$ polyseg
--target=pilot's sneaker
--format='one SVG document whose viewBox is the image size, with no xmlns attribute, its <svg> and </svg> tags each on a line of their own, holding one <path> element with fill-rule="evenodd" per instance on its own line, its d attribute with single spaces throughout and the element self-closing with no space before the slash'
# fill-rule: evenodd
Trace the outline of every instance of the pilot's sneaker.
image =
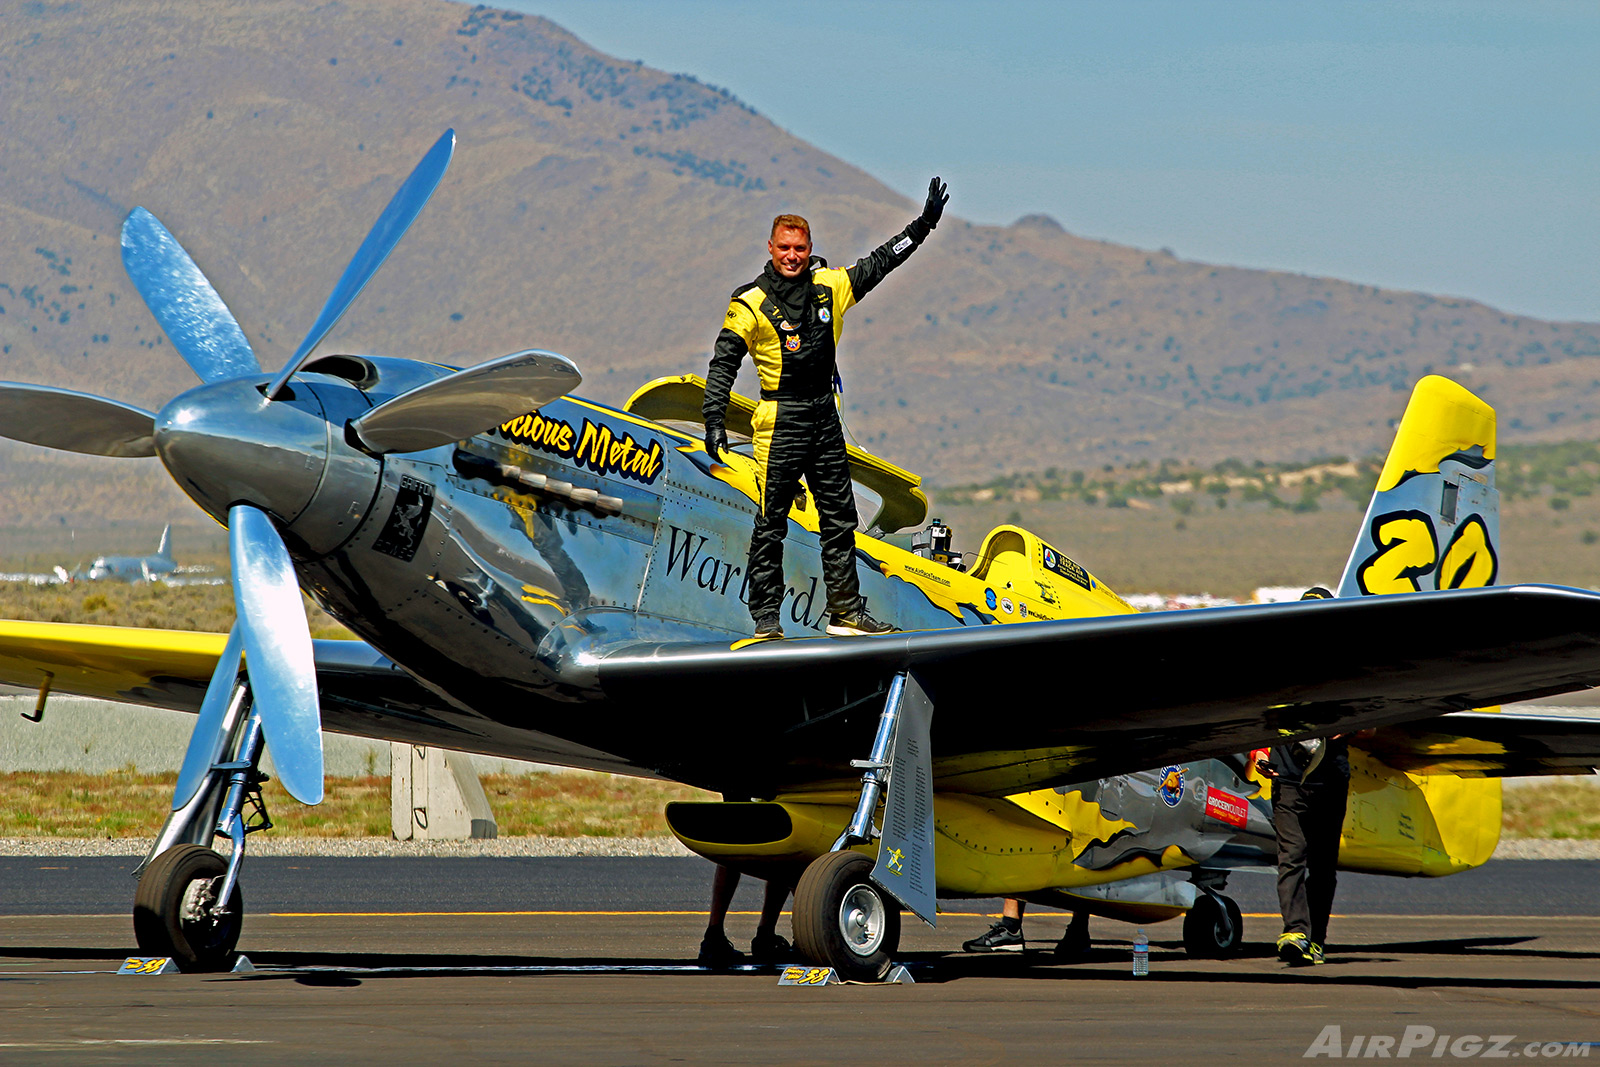
<svg viewBox="0 0 1600 1067">
<path fill-rule="evenodd" d="M 702 941 L 697 959 L 698 963 L 712 970 L 725 970 L 745 962 L 745 955 L 736 949 L 722 932 L 708 931 Z"/>
<path fill-rule="evenodd" d="M 1313 964 L 1319 965 L 1325 963 L 1325 950 L 1322 944 L 1311 942 L 1308 947 L 1308 953 L 1310 956 Z"/>
<path fill-rule="evenodd" d="M 764 934 L 758 932 L 751 944 L 750 956 L 753 961 L 759 963 L 774 963 L 787 962 L 793 958 L 793 951 L 789 942 L 775 932 Z"/>
<path fill-rule="evenodd" d="M 986 933 L 963 944 L 963 952 L 1022 952 L 1025 948 L 1025 940 L 1020 928 L 1012 929 L 1002 921 L 997 921 Z"/>
<path fill-rule="evenodd" d="M 852 612 L 841 614 L 831 614 L 826 633 L 831 636 L 856 636 L 885 634 L 899 632 L 898 628 L 875 619 L 863 608 L 859 608 Z"/>
<path fill-rule="evenodd" d="M 1313 965 L 1316 961 L 1312 953 L 1312 946 L 1306 934 L 1297 932 L 1283 933 L 1278 939 L 1276 945 L 1278 959 L 1293 967 Z"/>
<path fill-rule="evenodd" d="M 756 622 L 754 638 L 760 640 L 781 638 L 785 635 L 777 614 L 765 616 Z"/>
</svg>

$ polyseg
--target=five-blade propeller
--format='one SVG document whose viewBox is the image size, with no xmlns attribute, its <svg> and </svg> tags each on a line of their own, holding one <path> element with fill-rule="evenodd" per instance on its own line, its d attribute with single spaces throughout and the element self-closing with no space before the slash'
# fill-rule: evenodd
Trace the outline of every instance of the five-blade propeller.
<svg viewBox="0 0 1600 1067">
<path fill-rule="evenodd" d="M 453 154 L 456 134 L 452 128 L 444 133 L 419 163 L 383 211 L 340 278 L 306 337 L 268 387 L 266 395 L 269 400 L 276 398 L 287 381 L 301 366 L 314 348 L 341 317 L 383 263 L 425 205 L 442 178 Z"/>
<path fill-rule="evenodd" d="M 172 810 L 180 810 L 192 800 L 212 766 L 222 759 L 229 732 L 225 721 L 241 668 L 242 642 L 239 625 L 234 624 L 209 684 L 180 769 L 174 791 Z"/>
<path fill-rule="evenodd" d="M 262 501 L 232 503 L 228 516 L 236 622 L 210 681 L 173 796 L 174 811 L 189 804 L 225 751 L 241 716 L 230 712 L 246 684 L 279 776 L 290 795 L 311 805 L 323 797 L 323 760 L 315 663 L 297 577 L 282 536 Z M 351 425 L 359 441 L 374 454 L 422 450 L 469 437 L 566 394 L 582 380 L 576 366 L 559 355 L 529 349 L 449 375 L 380 404 Z M 149 309 L 188 366 L 209 386 L 262 374 L 260 364 L 237 321 L 188 252 L 149 210 L 135 208 L 124 223 L 121 239 L 123 264 Z M 0 435 L 38 445 L 97 455 L 141 457 L 156 455 L 157 424 L 165 435 L 205 407 L 170 405 L 159 415 L 113 400 L 60 388 L 0 382 Z M 395 194 L 342 274 L 307 336 L 263 392 L 274 400 L 384 262 L 438 186 L 454 152 L 454 130 L 440 137 Z M 212 461 L 208 453 L 175 452 L 168 443 L 159 454 L 182 484 L 181 467 Z M 241 440 L 252 433 L 249 410 L 238 411 Z M 238 483 L 248 493 L 254 484 L 247 478 Z M 215 435 L 226 448 L 229 434 Z"/>
<path fill-rule="evenodd" d="M 153 440 L 154 414 L 134 406 L 88 394 L 59 388 L 22 383 L 0 382 L 0 424 L 6 437 L 31 444 L 94 455 L 117 457 L 148 457 L 156 455 Z"/>
<path fill-rule="evenodd" d="M 351 429 L 364 447 L 376 454 L 417 451 L 461 440 L 540 407 L 576 388 L 582 379 L 577 367 L 563 355 L 530 349 L 481 363 L 407 392 L 376 407 L 351 422 Z"/>
<path fill-rule="evenodd" d="M 259 709 L 267 745 L 285 790 L 306 804 L 318 804 L 323 796 L 323 753 L 313 648 L 296 575 L 283 540 L 265 512 L 249 505 L 235 505 L 229 512 L 229 542 L 237 616 L 235 627 L 241 637 L 255 706 Z"/>
<path fill-rule="evenodd" d="M 152 314 L 184 360 L 204 382 L 216 382 L 260 372 L 261 368 L 242 330 L 212 285 L 183 247 L 151 212 L 136 206 L 125 221 L 121 238 L 123 266 Z"/>
</svg>

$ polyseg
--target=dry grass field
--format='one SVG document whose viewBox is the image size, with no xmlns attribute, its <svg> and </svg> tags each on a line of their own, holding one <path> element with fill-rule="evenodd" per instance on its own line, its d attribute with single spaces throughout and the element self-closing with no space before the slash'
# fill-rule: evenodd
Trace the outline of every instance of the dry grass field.
<svg viewBox="0 0 1600 1067">
<path fill-rule="evenodd" d="M 502 836 L 589 836 L 612 837 L 663 836 L 668 833 L 662 813 L 666 803 L 676 800 L 716 800 L 715 794 L 671 783 L 586 772 L 485 775 L 482 781 Z M 152 837 L 159 831 L 170 801 L 176 774 L 141 774 L 129 771 L 100 774 L 22 772 L 0 775 L 0 837 L 124 838 Z M 390 836 L 389 779 L 385 776 L 328 779 L 324 803 L 310 808 L 291 800 L 275 780 L 267 784 L 263 794 L 277 831 L 285 835 L 346 838 Z M 1505 790 L 1503 833 L 1514 838 L 1600 839 L 1600 789 L 1588 782 L 1552 781 Z"/>
<path fill-rule="evenodd" d="M 1366 506 L 1329 494 L 1315 512 L 1300 512 L 1232 499 L 1220 510 L 1210 498 L 1196 500 L 1187 514 L 1174 509 L 1173 499 L 1134 500 L 1147 506 L 1111 507 L 1074 500 L 1024 502 L 938 503 L 932 513 L 954 527 L 957 548 L 975 553 L 987 532 L 1000 523 L 1021 521 L 1120 593 L 1207 593 L 1246 600 L 1257 586 L 1325 584 L 1338 582 Z M 1547 499 L 1519 499 L 1501 502 L 1501 582 L 1541 582 L 1590 588 L 1600 587 L 1600 496 L 1572 497 L 1564 510 L 1552 510 Z"/>
<path fill-rule="evenodd" d="M 578 772 L 483 776 L 482 781 L 502 836 L 526 835 L 623 837 L 664 836 L 667 832 L 662 810 L 672 800 L 718 799 L 712 794 L 668 782 Z M 0 775 L 0 837 L 129 838 L 152 837 L 159 831 L 169 807 L 176 775 L 123 772 L 100 774 L 20 772 Z M 388 776 L 328 779 L 325 800 L 313 808 L 290 799 L 275 779 L 262 792 L 276 831 L 287 836 L 340 837 L 390 837 L 390 785 Z"/>
</svg>

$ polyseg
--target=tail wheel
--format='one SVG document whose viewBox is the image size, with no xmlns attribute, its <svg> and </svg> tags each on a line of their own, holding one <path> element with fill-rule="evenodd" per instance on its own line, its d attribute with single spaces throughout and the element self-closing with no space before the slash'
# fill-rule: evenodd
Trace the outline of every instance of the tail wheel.
<svg viewBox="0 0 1600 1067">
<path fill-rule="evenodd" d="M 795 890 L 793 920 L 796 950 L 815 964 L 832 966 L 844 980 L 878 981 L 888 972 L 900 935 L 899 904 L 870 880 L 873 861 L 858 853 L 843 851 L 826 854 L 809 864 Z"/>
<path fill-rule="evenodd" d="M 223 970 L 231 962 L 242 928 L 243 905 L 241 889 L 235 884 L 225 914 L 215 916 L 210 906 L 226 872 L 227 862 L 216 852 L 200 845 L 182 844 L 165 851 L 147 866 L 139 880 L 133 916 L 136 939 L 140 950 L 149 955 L 171 956 L 184 972 Z"/>
<path fill-rule="evenodd" d="M 1231 898 L 1201 892 L 1184 919 L 1183 938 L 1187 955 L 1196 958 L 1227 958 L 1236 954 L 1243 940 L 1243 924 L 1241 910 Z"/>
</svg>

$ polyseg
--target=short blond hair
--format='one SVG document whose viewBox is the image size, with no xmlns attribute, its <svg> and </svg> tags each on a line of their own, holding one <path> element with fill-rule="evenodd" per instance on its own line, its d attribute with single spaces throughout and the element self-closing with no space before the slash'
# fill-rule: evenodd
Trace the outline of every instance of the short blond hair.
<svg viewBox="0 0 1600 1067">
<path fill-rule="evenodd" d="M 769 238 L 775 237 L 778 228 L 789 228 L 804 231 L 809 242 L 811 236 L 809 222 L 803 217 L 793 214 L 780 214 L 774 218 Z"/>
</svg>

